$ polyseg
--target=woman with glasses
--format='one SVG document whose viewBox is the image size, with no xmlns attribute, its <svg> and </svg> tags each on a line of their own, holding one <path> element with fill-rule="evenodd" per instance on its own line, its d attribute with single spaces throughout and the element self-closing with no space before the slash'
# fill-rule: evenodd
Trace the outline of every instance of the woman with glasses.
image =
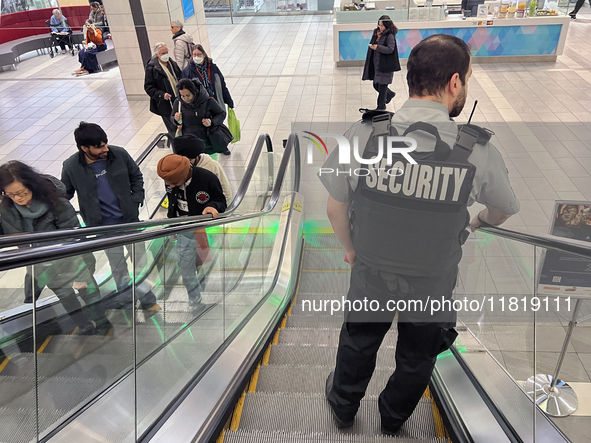
<svg viewBox="0 0 591 443">
<path fill-rule="evenodd" d="M 39 232 L 80 227 L 76 212 L 65 196 L 65 186 L 56 178 L 41 174 L 22 162 L 10 161 L 0 167 L 0 190 L 2 194 L 0 205 L 0 234 L 6 235 Z M 100 293 L 91 271 L 95 265 L 93 254 L 88 254 L 83 257 L 79 256 L 36 264 L 32 267 L 33 275 L 27 274 L 25 281 L 25 302 L 36 300 L 45 286 L 55 293 L 73 322 L 73 334 L 92 334 L 97 330 L 111 331 L 112 327 L 100 305 Z M 74 290 L 74 286 L 80 289 L 80 293 L 90 310 L 83 308 Z"/>
</svg>

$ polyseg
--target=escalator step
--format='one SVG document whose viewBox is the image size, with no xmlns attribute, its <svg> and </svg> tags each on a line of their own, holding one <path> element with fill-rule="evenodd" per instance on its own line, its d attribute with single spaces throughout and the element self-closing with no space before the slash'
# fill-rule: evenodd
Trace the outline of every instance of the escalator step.
<svg viewBox="0 0 591 443">
<path fill-rule="evenodd" d="M 271 347 L 269 359 L 269 365 L 313 365 L 334 367 L 336 360 L 337 346 L 312 346 L 288 344 L 276 344 Z M 393 368 L 395 365 L 395 348 L 384 347 L 379 350 L 377 358 L 377 368 Z"/>
<path fill-rule="evenodd" d="M 280 330 L 278 342 L 284 344 L 305 344 L 317 346 L 327 345 L 328 346 L 337 346 L 339 339 L 340 329 L 327 329 L 285 328 Z M 386 334 L 381 347 L 395 347 L 397 338 L 396 333 L 392 330 Z"/>
<path fill-rule="evenodd" d="M 333 294 L 346 295 L 349 289 L 350 277 L 350 273 L 346 272 L 313 272 L 305 271 L 302 272 L 299 284 L 299 292 L 305 294 Z"/>
<path fill-rule="evenodd" d="M 343 314 L 330 316 L 331 315 L 294 315 L 292 308 L 292 315 L 287 317 L 286 326 L 292 328 L 313 328 L 340 329 L 343 322 Z"/>
<path fill-rule="evenodd" d="M 223 443 L 314 443 L 318 442 L 323 443 L 386 443 L 393 440 L 397 443 L 418 443 L 417 439 L 405 437 L 390 437 L 374 435 L 370 436 L 360 435 L 352 435 L 344 433 L 336 433 L 328 435 L 320 434 L 313 434 L 298 432 L 288 433 L 280 431 L 248 431 L 240 429 L 237 431 L 226 431 L 224 436 Z M 420 443 L 447 443 L 447 440 L 434 438 L 421 438 Z"/>
<path fill-rule="evenodd" d="M 374 396 L 367 396 L 362 400 L 354 425 L 346 430 L 338 431 L 334 424 L 328 404 L 323 393 L 312 394 L 290 393 L 275 393 L 257 392 L 246 394 L 240 422 L 240 429 L 249 430 L 315 433 L 328 435 L 333 434 L 355 434 L 365 436 L 380 435 L 380 415 L 378 409 L 378 398 Z M 404 438 L 429 439 L 437 438 L 431 400 L 422 397 L 413 414 L 399 432 L 399 436 Z"/>
<path fill-rule="evenodd" d="M 302 266 L 302 271 L 311 270 L 341 270 L 350 271 L 351 266 L 343 260 L 345 255 L 344 250 L 339 250 L 309 249 L 304 251 Z"/>
<path fill-rule="evenodd" d="M 320 393 L 324 392 L 326 379 L 329 373 L 333 370 L 333 366 L 299 366 L 277 365 L 270 365 L 266 366 L 261 366 L 256 387 L 256 392 L 277 392 L 286 393 L 290 392 L 299 393 Z M 371 396 L 378 396 L 384 388 L 393 371 L 393 368 L 376 368 L 367 389 L 366 395 Z"/>
<path fill-rule="evenodd" d="M 0 423 L 3 423 L 0 427 L 0 442 L 23 443 L 28 443 L 36 440 L 36 421 L 35 417 L 37 413 L 33 403 L 25 408 L 20 409 L 0 408 Z M 39 409 L 39 429 L 42 430 L 54 425 L 68 411 L 50 410 Z"/>
<path fill-rule="evenodd" d="M 40 408 L 48 410 L 54 409 L 59 410 L 69 410 L 73 408 L 90 397 L 95 395 L 103 389 L 107 379 L 61 378 L 52 377 L 40 380 L 38 387 L 38 395 Z M 26 408 L 31 406 L 29 396 L 23 394 L 5 406 L 14 409 Z M 1 388 L 4 389 L 4 384 Z"/>
<path fill-rule="evenodd" d="M 339 241 L 335 234 L 314 234 L 306 233 L 305 238 L 305 242 L 304 246 L 306 250 L 314 248 L 320 249 L 329 248 L 333 249 L 336 248 L 345 250 L 342 245 Z"/>
</svg>

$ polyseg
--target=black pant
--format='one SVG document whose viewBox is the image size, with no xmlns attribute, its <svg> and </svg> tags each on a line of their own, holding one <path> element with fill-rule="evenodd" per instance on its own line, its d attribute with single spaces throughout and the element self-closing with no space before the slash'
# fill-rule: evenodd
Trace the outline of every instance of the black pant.
<svg viewBox="0 0 591 443">
<path fill-rule="evenodd" d="M 572 15 L 576 15 L 583 5 L 585 0 L 578 0 L 575 6 L 575 9 L 569 14 Z M 591 7 L 591 0 L 589 0 L 590 5 Z"/>
<path fill-rule="evenodd" d="M 373 85 L 374 89 L 378 92 L 377 107 L 380 109 L 386 109 L 386 102 L 389 96 L 393 96 L 394 92 L 389 89 L 387 84 L 379 84 L 374 82 Z"/>
<path fill-rule="evenodd" d="M 396 350 L 396 368 L 379 398 L 379 409 L 383 426 L 388 430 L 395 431 L 410 417 L 427 386 L 436 362 L 437 355 L 450 347 L 457 336 L 455 329 L 455 312 L 449 311 L 432 318 L 428 308 L 426 312 L 414 313 L 399 311 L 398 325 L 398 338 Z M 375 368 L 377 353 L 385 335 L 389 329 L 396 313 L 395 312 L 347 312 L 340 336 L 333 386 L 327 398 L 338 416 L 344 421 L 351 421 L 356 414 Z M 386 279 L 378 272 L 372 270 L 361 263 L 357 263 L 352 271 L 351 284 L 347 299 L 353 302 L 357 300 L 377 300 L 384 309 L 388 300 L 420 300 L 450 298 L 456 281 L 457 268 L 442 277 L 428 278 L 405 276 L 397 280 L 391 275 Z M 413 294 L 405 293 L 399 287 L 406 287 L 407 283 Z"/>
</svg>

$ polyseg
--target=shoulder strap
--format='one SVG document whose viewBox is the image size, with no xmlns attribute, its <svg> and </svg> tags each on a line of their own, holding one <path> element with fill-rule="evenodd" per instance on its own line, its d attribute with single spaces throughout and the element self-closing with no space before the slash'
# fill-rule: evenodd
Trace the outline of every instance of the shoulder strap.
<svg viewBox="0 0 591 443">
<path fill-rule="evenodd" d="M 434 160 L 439 161 L 444 161 L 448 159 L 450 155 L 451 150 L 449 146 L 442 140 L 438 131 L 435 126 L 421 121 L 411 124 L 402 135 L 405 136 L 412 132 L 418 131 L 422 131 L 427 133 L 435 137 L 436 141 L 434 152 Z"/>
<path fill-rule="evenodd" d="M 467 163 L 468 159 L 472 152 L 475 144 L 487 144 L 494 133 L 488 129 L 472 124 L 465 124 L 460 126 L 454 147 L 448 159 L 450 162 Z"/>
</svg>

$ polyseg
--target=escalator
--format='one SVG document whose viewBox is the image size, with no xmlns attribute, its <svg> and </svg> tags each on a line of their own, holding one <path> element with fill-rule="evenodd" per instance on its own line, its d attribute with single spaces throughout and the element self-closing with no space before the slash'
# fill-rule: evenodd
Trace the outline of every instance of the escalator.
<svg viewBox="0 0 591 443">
<path fill-rule="evenodd" d="M 386 335 L 378 354 L 377 366 L 352 428 L 340 430 L 335 426 L 324 393 L 326 377 L 334 367 L 343 314 L 330 315 L 330 311 L 310 312 L 308 308 L 302 310 L 303 305 L 319 307 L 326 300 L 340 299 L 349 289 L 350 266 L 343 261 L 344 250 L 335 235 L 311 228 L 306 230 L 298 288 L 294 301 L 254 376 L 251 380 L 240 411 L 234 413 L 230 429 L 224 432 L 221 442 L 228 443 L 273 442 L 277 443 L 332 442 L 357 442 L 380 441 L 380 417 L 377 407 L 377 398 L 395 368 L 396 324 Z M 393 441 L 446 443 L 446 432 L 433 399 L 427 391 L 413 414 Z"/>
<path fill-rule="evenodd" d="M 153 312 L 131 307 L 107 310 L 108 320 L 113 327 L 103 333 L 77 334 L 71 319 L 75 312 L 66 312 L 56 296 L 42 294 L 34 311 L 31 304 L 9 309 L 0 316 L 0 442 L 30 441 L 40 432 L 48 433 L 62 420 L 69 417 L 73 409 L 82 407 L 110 386 L 129 375 L 132 367 L 139 367 L 151 358 L 151 366 L 160 372 L 167 363 L 155 364 L 159 357 L 154 357 L 167 341 L 175 340 L 175 357 L 177 364 L 168 364 L 167 374 L 175 377 L 175 370 L 203 364 L 203 353 L 191 351 L 197 341 L 217 347 L 223 336 L 219 327 L 210 327 L 206 324 L 193 325 L 189 339 L 178 335 L 205 313 L 196 313 L 189 305 L 185 289 L 179 279 L 174 236 L 160 236 L 144 243 L 146 252 L 143 265 L 129 267 L 135 277 L 136 291 L 153 290 L 163 311 Z M 253 293 L 258 294 L 263 256 L 268 253 L 274 238 L 257 218 L 233 224 L 231 229 L 212 228 L 206 234 L 209 238 L 208 258 L 199 271 L 203 301 L 213 310 L 223 288 L 225 299 L 224 322 L 232 324 L 251 306 Z M 265 207 L 272 187 L 275 157 L 268 136 L 261 136 L 257 142 L 248 169 L 229 208 L 229 215 L 255 211 Z M 209 217 L 193 217 L 180 220 L 155 220 L 102 229 L 98 228 L 31 234 L 16 239 L 4 237 L 0 241 L 9 246 L 35 244 L 37 249 L 51 249 L 64 245 L 80 245 L 86 241 L 105 242 L 124 233 L 182 225 L 196 219 L 209 219 Z M 102 294 L 101 303 L 113 302 L 118 296 L 104 252 L 100 249 L 95 252 L 97 267 L 95 274 Z M 5 284 L 14 285 L 13 289 L 2 288 L 6 298 L 15 306 L 22 297 L 22 268 L 9 267 L 2 277 Z M 151 160 L 143 169 L 147 190 L 153 189 L 151 218 L 159 213 L 163 185 L 148 174 L 154 167 Z M 154 140 L 143 159 L 150 157 L 157 159 L 170 152 L 152 152 L 159 140 Z M 6 258 L 26 251 L 9 249 L 0 254 Z"/>
<path fill-rule="evenodd" d="M 378 366 L 352 429 L 337 430 L 324 397 L 324 382 L 334 363 L 342 317 L 303 308 L 303 301 L 318 302 L 342 297 L 348 290 L 349 268 L 343 261 L 344 250 L 329 228 L 304 223 L 305 200 L 299 192 L 300 165 L 298 138 L 292 133 L 282 155 L 273 155 L 271 163 L 259 165 L 249 189 L 263 199 L 253 204 L 259 211 L 239 211 L 219 220 L 191 220 L 139 230 L 132 227 L 116 235 L 60 244 L 50 249 L 42 247 L 0 255 L 0 270 L 15 269 L 50 257 L 56 259 L 125 244 L 157 242 L 172 244 L 176 235 L 206 229 L 214 257 L 203 280 L 202 297 L 209 307 L 197 316 L 188 309 L 187 293 L 174 276 L 177 264 L 173 252 L 151 257 L 144 272 L 162 302 L 163 311 L 150 316 L 139 309 L 112 313 L 116 334 L 107 341 L 100 337 L 57 337 L 35 344 L 33 352 L 0 362 L 0 382 L 22 389 L 11 394 L 9 405 L 0 410 L 1 430 L 0 441 L 103 442 L 306 442 L 380 442 L 389 440 L 380 433 L 377 396 L 394 368 L 395 326 L 387 335 L 378 356 Z M 474 369 L 469 353 L 482 357 L 485 351 L 475 349 L 464 332 L 454 350 L 439 357 L 430 389 L 426 391 L 415 412 L 393 441 L 410 442 L 477 442 L 568 441 L 550 420 L 543 416 L 505 370 L 503 383 L 486 383 Z M 277 164 L 275 179 L 269 180 L 269 164 Z M 136 299 L 142 283 L 138 280 L 132 288 Z M 486 362 L 487 376 L 494 373 L 493 363 Z M 589 248 L 580 248 L 576 252 L 591 257 Z M 35 337 L 36 322 L 30 322 L 30 336 Z M 544 436 L 533 440 L 527 432 Z M 540 241 L 530 236 L 527 241 Z"/>
</svg>

